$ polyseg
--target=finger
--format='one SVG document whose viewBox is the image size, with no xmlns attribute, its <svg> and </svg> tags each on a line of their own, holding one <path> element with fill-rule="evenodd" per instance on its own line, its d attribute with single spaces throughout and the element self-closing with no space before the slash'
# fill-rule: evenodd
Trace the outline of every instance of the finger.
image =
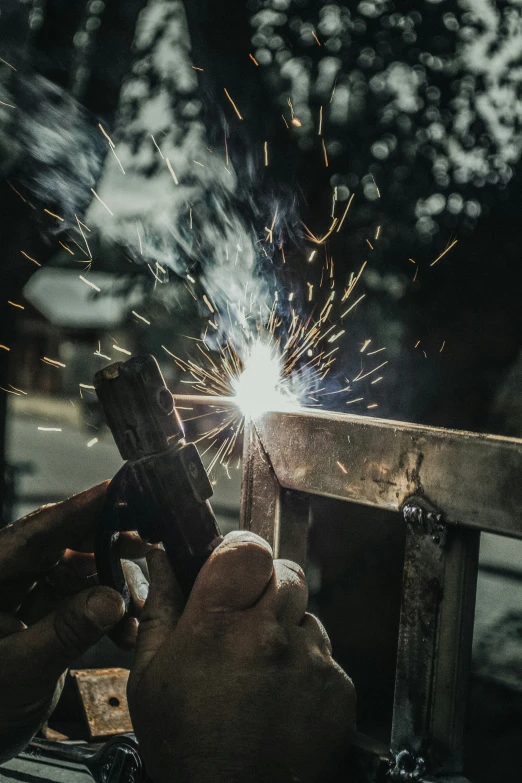
<svg viewBox="0 0 522 783">
<path fill-rule="evenodd" d="M 25 629 L 25 624 L 20 619 L 16 618 L 9 614 L 4 613 L 0 613 L 0 639 L 4 638 Z"/>
<path fill-rule="evenodd" d="M 303 570 L 294 562 L 286 560 L 275 560 L 274 565 L 274 578 L 259 603 L 260 607 L 265 607 L 274 613 L 278 621 L 287 624 L 299 625 L 302 621 L 307 608 L 308 600 L 308 588 Z"/>
<path fill-rule="evenodd" d="M 101 638 L 120 621 L 124 613 L 123 599 L 117 592 L 107 587 L 96 587 L 85 591 L 62 603 L 53 614 L 49 615 L 17 636 L 20 649 L 12 651 L 20 655 L 28 672 L 34 672 L 35 676 L 47 684 L 50 679 L 57 677 L 83 653 Z"/>
<path fill-rule="evenodd" d="M 273 563 L 271 547 L 264 539 L 248 531 L 235 531 L 228 534 L 220 545 L 216 548 L 200 571 L 187 603 L 186 613 L 199 610 L 221 612 L 243 610 L 254 606 L 263 594 L 273 575 Z"/>
<path fill-rule="evenodd" d="M 147 556 L 147 562 L 150 580 L 148 596 L 141 614 L 136 645 L 136 651 L 134 669 L 135 674 L 146 667 L 168 635 L 175 627 L 183 611 L 184 601 L 180 588 L 176 581 L 168 559 L 164 551 L 159 549 L 154 549 Z"/>
<path fill-rule="evenodd" d="M 300 628 L 305 632 L 308 641 L 311 646 L 317 648 L 321 653 L 332 656 L 332 647 L 330 639 L 324 626 L 316 616 L 310 613 L 306 612 L 303 619 L 300 624 Z"/>
<path fill-rule="evenodd" d="M 125 558 L 135 560 L 145 557 L 147 553 L 156 547 L 156 546 L 143 541 L 137 532 L 132 531 L 130 532 L 124 532 L 120 533 L 116 546 L 116 551 L 120 558 Z"/>
<path fill-rule="evenodd" d="M 41 508 L 28 516 L 0 530 L 0 577 L 2 582 L 23 577 L 34 580 L 39 575 L 45 572 L 59 560 L 64 550 L 68 548 L 80 551 L 92 551 L 92 542 L 97 519 L 102 507 L 108 482 L 104 482 L 63 502 Z"/>
<path fill-rule="evenodd" d="M 131 560 L 122 560 L 122 568 L 129 590 L 133 602 L 137 611 L 137 616 L 139 617 L 145 603 L 149 590 L 149 583 L 140 566 Z"/>
</svg>

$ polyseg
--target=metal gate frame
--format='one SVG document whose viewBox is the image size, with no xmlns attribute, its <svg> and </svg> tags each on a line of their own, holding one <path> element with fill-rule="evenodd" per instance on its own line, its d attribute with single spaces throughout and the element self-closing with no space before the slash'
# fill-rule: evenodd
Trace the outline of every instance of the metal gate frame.
<svg viewBox="0 0 522 783">
<path fill-rule="evenodd" d="M 366 737 L 358 736 L 355 753 L 366 780 L 437 781 L 465 782 L 462 773 L 463 732 L 472 644 L 480 530 L 522 539 L 522 440 L 321 411 L 268 412 L 245 425 L 241 512 L 241 527 L 258 533 L 272 544 L 275 556 L 305 563 L 312 494 L 403 513 L 406 537 L 391 743 L 389 749 Z"/>
</svg>

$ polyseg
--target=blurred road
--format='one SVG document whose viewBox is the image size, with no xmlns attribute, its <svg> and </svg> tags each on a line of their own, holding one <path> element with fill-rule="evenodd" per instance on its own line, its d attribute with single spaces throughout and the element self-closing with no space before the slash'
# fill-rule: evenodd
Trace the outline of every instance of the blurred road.
<svg viewBox="0 0 522 783">
<path fill-rule="evenodd" d="M 14 519 L 28 513 L 44 503 L 67 497 L 113 476 L 122 464 L 118 451 L 107 432 L 102 437 L 93 429 L 76 425 L 71 421 L 42 420 L 31 415 L 17 414 L 9 417 L 8 428 L 8 462 L 12 465 L 27 463 L 33 468 L 31 473 L 21 473 L 16 493 L 22 500 L 15 503 Z M 225 532 L 237 526 L 239 520 L 240 470 L 230 470 L 230 480 L 220 469 L 213 499 L 220 524 Z M 38 427 L 60 427 L 60 432 L 38 430 Z M 99 440 L 90 447 L 86 444 L 98 436 Z M 207 465 L 212 456 L 209 451 L 205 458 Z"/>
</svg>

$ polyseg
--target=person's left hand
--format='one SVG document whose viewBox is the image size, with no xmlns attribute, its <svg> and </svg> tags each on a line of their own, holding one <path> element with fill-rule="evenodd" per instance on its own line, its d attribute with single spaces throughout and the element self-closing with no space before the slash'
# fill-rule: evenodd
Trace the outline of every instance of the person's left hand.
<svg viewBox="0 0 522 783">
<path fill-rule="evenodd" d="M 61 503 L 45 507 L 0 530 L 0 763 L 16 755 L 28 742 L 51 713 L 61 692 L 65 672 L 74 661 L 121 620 L 124 613 L 123 599 L 111 588 L 97 586 L 95 562 L 92 552 L 96 522 L 104 500 L 107 482 Z M 135 534 L 125 534 L 122 541 L 122 557 L 141 557 L 148 548 Z M 122 646 L 132 646 L 137 632 L 136 620 L 128 619 L 122 629 Z"/>
</svg>

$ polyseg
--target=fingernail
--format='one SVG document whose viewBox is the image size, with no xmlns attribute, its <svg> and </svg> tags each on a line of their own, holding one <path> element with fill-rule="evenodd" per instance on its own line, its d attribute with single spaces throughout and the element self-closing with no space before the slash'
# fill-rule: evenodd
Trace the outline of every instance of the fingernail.
<svg viewBox="0 0 522 783">
<path fill-rule="evenodd" d="M 109 588 L 101 588 L 94 591 L 87 600 L 86 609 L 86 613 L 95 624 L 101 629 L 107 629 L 112 627 L 120 620 L 124 613 L 124 605 L 122 597 L 115 591 Z"/>
<path fill-rule="evenodd" d="M 298 575 L 301 579 L 305 579 L 305 573 L 301 566 L 293 561 L 287 560 L 283 560 L 285 566 Z"/>
<path fill-rule="evenodd" d="M 146 582 L 142 582 L 144 583 L 141 583 L 136 591 L 136 596 L 138 600 L 141 600 L 145 601 L 147 599 L 149 590 L 149 586 Z"/>
<path fill-rule="evenodd" d="M 260 536 L 248 530 L 235 530 L 227 534 L 224 539 L 225 542 L 242 543 L 240 542 L 253 543 L 262 546 L 269 551 L 272 556 L 273 552 L 272 548 L 268 542 Z"/>
</svg>

